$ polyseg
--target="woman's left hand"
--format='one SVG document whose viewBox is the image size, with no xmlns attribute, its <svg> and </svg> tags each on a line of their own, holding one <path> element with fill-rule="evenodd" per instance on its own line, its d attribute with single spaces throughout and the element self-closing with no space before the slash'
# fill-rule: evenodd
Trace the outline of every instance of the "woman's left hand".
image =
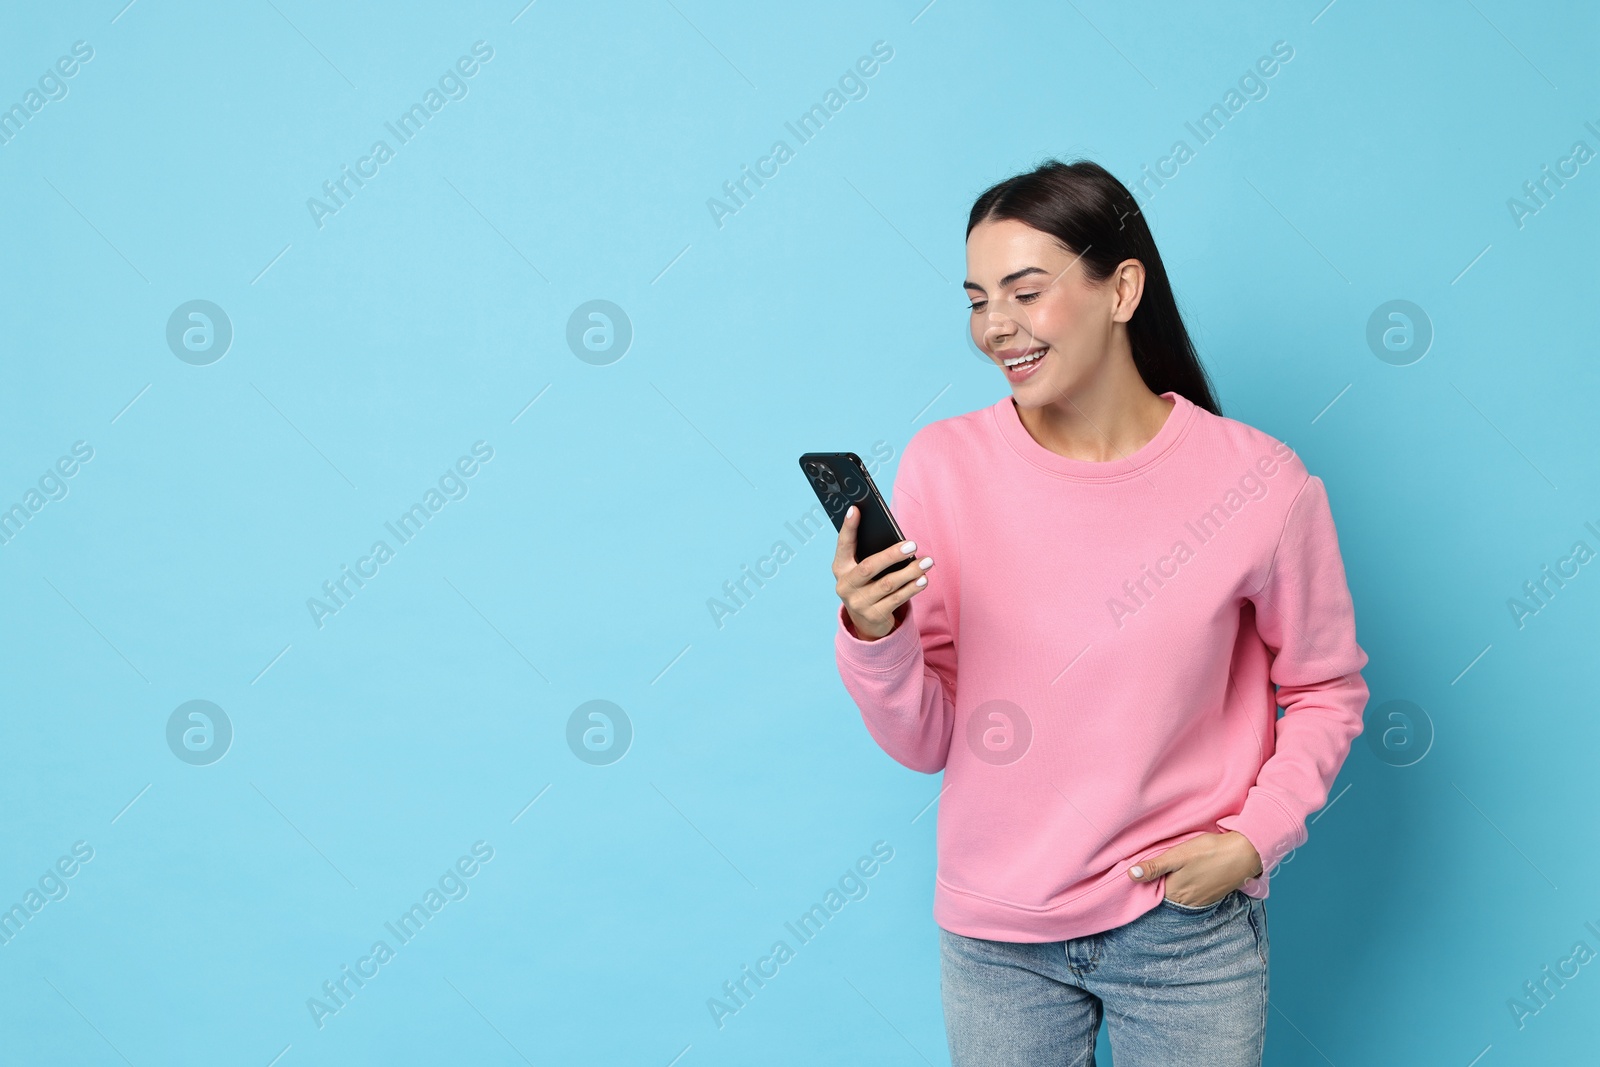
<svg viewBox="0 0 1600 1067">
<path fill-rule="evenodd" d="M 1220 834 L 1206 833 L 1184 842 L 1130 868 L 1130 877 L 1136 882 L 1149 882 L 1166 875 L 1165 897 L 1184 906 L 1203 907 L 1220 900 L 1248 880 L 1262 873 L 1260 856 L 1247 838 L 1236 830 Z"/>
</svg>

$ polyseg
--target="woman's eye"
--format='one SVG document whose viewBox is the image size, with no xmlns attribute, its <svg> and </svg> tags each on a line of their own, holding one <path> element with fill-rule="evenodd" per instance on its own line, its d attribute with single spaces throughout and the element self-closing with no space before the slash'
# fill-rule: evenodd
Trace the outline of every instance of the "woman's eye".
<svg viewBox="0 0 1600 1067">
<path fill-rule="evenodd" d="M 1016 299 L 1022 302 L 1030 302 L 1035 299 L 1041 294 L 1037 292 L 1032 293 L 1018 294 L 1017 295 Z"/>
<path fill-rule="evenodd" d="M 981 310 L 984 305 L 986 305 L 986 301 L 977 301 L 969 304 L 969 310 L 975 312 Z"/>
</svg>

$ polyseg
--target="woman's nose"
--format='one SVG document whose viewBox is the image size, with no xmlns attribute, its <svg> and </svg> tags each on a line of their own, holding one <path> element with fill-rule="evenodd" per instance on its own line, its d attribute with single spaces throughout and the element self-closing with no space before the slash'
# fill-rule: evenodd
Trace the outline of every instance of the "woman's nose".
<svg viewBox="0 0 1600 1067">
<path fill-rule="evenodd" d="M 1008 339 L 1015 331 L 1014 325 L 1008 320 L 996 317 L 992 317 L 989 323 L 985 328 L 984 335 L 986 342 L 992 345 L 996 345 Z"/>
</svg>

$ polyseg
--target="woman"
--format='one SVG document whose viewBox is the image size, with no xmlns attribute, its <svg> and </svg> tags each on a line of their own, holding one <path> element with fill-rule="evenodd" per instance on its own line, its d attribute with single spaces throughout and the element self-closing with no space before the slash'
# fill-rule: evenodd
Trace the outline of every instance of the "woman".
<svg viewBox="0 0 1600 1067">
<path fill-rule="evenodd" d="M 1128 190 L 1097 164 L 1052 162 L 989 188 L 972 207 L 966 235 L 972 339 L 1010 383 L 1011 395 L 988 407 L 923 426 L 903 449 L 891 505 L 908 541 L 855 562 L 856 509 L 841 527 L 834 568 L 841 605 L 835 643 L 840 674 L 875 742 L 905 767 L 945 775 L 939 806 L 935 903 L 947 1037 L 955 1067 L 1093 1063 L 1096 1033 L 1104 1016 L 1118 1065 L 1259 1066 L 1264 1043 L 1269 959 L 1265 905 L 1271 869 L 1306 838 L 1305 817 L 1320 809 L 1361 725 L 1369 690 L 1326 490 L 1286 444 L 1220 413 L 1183 323 L 1147 224 Z M 922 552 L 918 565 L 875 577 L 909 552 Z"/>
</svg>

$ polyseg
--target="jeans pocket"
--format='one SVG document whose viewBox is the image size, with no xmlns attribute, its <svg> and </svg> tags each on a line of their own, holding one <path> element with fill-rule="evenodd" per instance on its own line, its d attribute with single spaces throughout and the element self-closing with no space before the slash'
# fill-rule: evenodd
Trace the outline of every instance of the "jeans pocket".
<svg viewBox="0 0 1600 1067">
<path fill-rule="evenodd" d="M 1179 903 L 1164 896 L 1162 897 L 1161 904 L 1180 913 L 1197 915 L 1211 912 L 1218 908 L 1229 900 L 1237 890 L 1235 890 L 1216 901 L 1210 904 L 1201 906 L 1192 906 Z"/>
</svg>

